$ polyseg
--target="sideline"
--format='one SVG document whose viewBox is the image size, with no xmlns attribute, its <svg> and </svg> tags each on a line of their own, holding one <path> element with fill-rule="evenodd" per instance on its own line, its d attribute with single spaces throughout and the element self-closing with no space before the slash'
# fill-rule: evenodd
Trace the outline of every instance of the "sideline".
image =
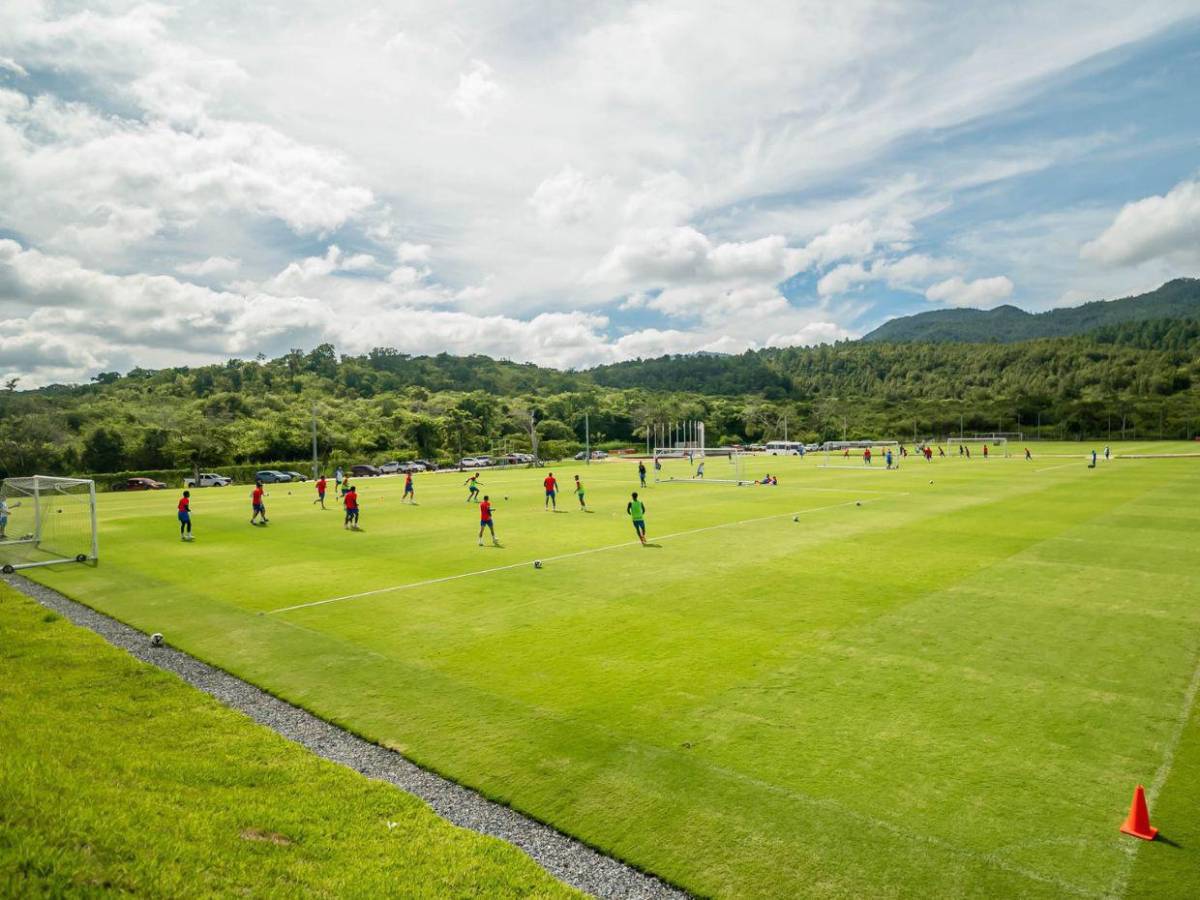
<svg viewBox="0 0 1200 900">
<path fill-rule="evenodd" d="M 520 562 L 420 581 L 401 584 L 269 610 L 264 614 L 272 615 L 350 600 L 413 589 L 530 566 L 535 562 L 531 559 Z M 654 542 L 677 538 L 720 529 L 829 510 L 873 501 L 849 501 L 825 506 L 793 511 L 697 528 L 653 537 Z M 637 540 L 586 549 L 543 558 L 543 562 L 559 561 L 639 545 Z"/>
<path fill-rule="evenodd" d="M 1152 808 L 1169 777 L 1174 763 L 1175 755 L 1191 717 L 1197 695 L 1200 691 L 1200 653 L 1197 653 L 1197 662 L 1189 684 L 1185 692 L 1181 710 L 1166 746 L 1162 760 L 1146 792 L 1147 803 Z M 1141 840 L 1127 838 L 1122 835 L 1123 847 L 1127 855 L 1109 896 L 1123 897 L 1127 891 L 1139 850 L 1143 843 Z"/>
</svg>

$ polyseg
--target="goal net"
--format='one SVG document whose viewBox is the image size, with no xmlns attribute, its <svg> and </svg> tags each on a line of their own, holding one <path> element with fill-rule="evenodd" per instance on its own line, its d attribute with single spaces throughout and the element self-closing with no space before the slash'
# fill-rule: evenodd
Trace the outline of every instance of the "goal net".
<svg viewBox="0 0 1200 900">
<path fill-rule="evenodd" d="M 0 571 L 10 573 L 18 569 L 73 561 L 84 562 L 98 559 L 95 492 L 95 483 L 90 480 L 44 476 L 11 477 L 0 483 Z"/>
<path fill-rule="evenodd" d="M 979 436 L 956 436 L 947 438 L 948 454 L 965 456 L 969 454 L 973 456 L 978 455 L 989 456 L 995 454 L 1004 457 L 1009 457 L 1009 445 L 1008 438 L 1003 436 L 981 435 Z"/>
<path fill-rule="evenodd" d="M 899 468 L 901 457 L 901 444 L 897 441 L 877 441 L 862 440 L 858 441 L 827 441 L 822 447 L 822 461 L 819 465 L 824 468 L 849 468 L 869 470 L 886 470 Z M 887 458 L 890 452 L 891 458 L 890 465 Z"/>
<path fill-rule="evenodd" d="M 659 447 L 654 449 L 654 476 L 656 481 L 667 483 L 725 484 L 746 485 L 751 483 L 745 476 L 744 452 L 727 447 Z"/>
</svg>

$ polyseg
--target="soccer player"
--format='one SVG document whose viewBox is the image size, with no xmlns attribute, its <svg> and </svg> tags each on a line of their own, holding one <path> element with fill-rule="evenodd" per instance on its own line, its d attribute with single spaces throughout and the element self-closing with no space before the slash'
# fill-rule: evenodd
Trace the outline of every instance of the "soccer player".
<svg viewBox="0 0 1200 900">
<path fill-rule="evenodd" d="M 180 524 L 180 530 L 181 540 L 186 542 L 193 540 L 190 513 L 190 491 L 184 490 L 176 508 L 178 509 L 177 517 Z"/>
<path fill-rule="evenodd" d="M 965 455 L 968 460 L 971 458 L 969 447 L 964 447 L 965 451 Z"/>
<path fill-rule="evenodd" d="M 1107 444 L 1104 448 L 1104 457 L 1107 462 L 1110 458 L 1110 448 Z"/>
<path fill-rule="evenodd" d="M 499 542 L 496 538 L 494 528 L 493 507 L 488 496 L 484 494 L 483 501 L 479 504 L 480 522 L 480 528 L 478 538 L 478 544 L 482 548 L 484 530 L 487 529 L 491 535 L 493 546 L 499 546 Z"/>
<path fill-rule="evenodd" d="M 643 461 L 639 461 L 638 466 L 638 470 L 640 486 L 644 488 L 647 486 L 646 481 L 646 477 L 647 471 Z"/>
<path fill-rule="evenodd" d="M 413 481 L 411 471 L 406 474 L 402 503 L 406 499 L 415 504 L 415 495 Z"/>
<path fill-rule="evenodd" d="M 251 496 L 252 500 L 252 517 L 250 521 L 252 525 L 258 524 L 257 519 L 261 518 L 261 524 L 264 525 L 268 524 L 263 498 L 264 494 L 263 486 L 261 481 L 256 481 L 255 486 Z"/>
<path fill-rule="evenodd" d="M 544 507 L 548 509 L 552 507 L 556 510 L 556 496 L 558 488 L 558 484 L 552 472 L 544 479 L 545 499 Z"/>
<path fill-rule="evenodd" d="M 705 462 L 701 461 L 697 469 L 696 473 L 694 477 L 702 479 L 704 478 L 704 463 Z"/>
<path fill-rule="evenodd" d="M 645 524 L 644 520 L 646 507 L 644 503 L 638 499 L 638 492 L 633 492 L 631 496 L 631 500 L 627 505 L 627 514 L 631 517 L 633 525 L 641 543 L 646 544 Z"/>
<path fill-rule="evenodd" d="M 654 461 L 654 467 L 656 475 L 656 482 L 658 479 L 659 473 L 661 473 L 662 467 L 661 461 L 659 457 L 655 456 Z"/>
<path fill-rule="evenodd" d="M 1024 451 L 1025 455 L 1025 460 L 1032 460 L 1031 451 L 1026 447 Z"/>
<path fill-rule="evenodd" d="M 466 497 L 466 502 L 478 501 L 478 497 L 480 493 L 478 480 L 479 476 L 479 472 L 475 472 L 463 483 L 470 488 L 467 499 Z"/>
<path fill-rule="evenodd" d="M 325 498 L 327 486 L 327 482 L 325 476 L 321 475 L 316 482 L 315 485 L 317 492 L 317 499 L 312 502 L 315 504 L 319 503 L 322 509 L 326 509 L 325 502 Z"/>
<path fill-rule="evenodd" d="M 888 449 L 885 454 L 886 467 L 888 470 L 892 469 L 893 462 L 893 458 L 892 451 Z"/>
<path fill-rule="evenodd" d="M 989 453 L 989 449 L 987 444 L 984 444 L 982 452 L 985 460 L 988 459 Z"/>
<path fill-rule="evenodd" d="M 343 476 L 339 481 L 339 487 L 341 496 L 344 498 L 351 488 L 350 481 L 348 476 Z"/>
<path fill-rule="evenodd" d="M 575 484 L 575 492 L 579 500 L 580 508 L 586 510 L 585 497 L 585 491 L 578 474 L 574 476 Z"/>
<path fill-rule="evenodd" d="M 945 456 L 944 448 L 939 445 L 938 448 L 939 457 L 940 457 L 944 458 Z"/>
<path fill-rule="evenodd" d="M 960 457 L 965 455 L 965 451 L 965 445 L 964 445 L 960 443 L 959 446 L 959 453 Z"/>
<path fill-rule="evenodd" d="M 0 540 L 7 540 L 6 530 L 11 509 L 18 508 L 21 504 L 20 500 L 9 504 L 6 498 L 0 497 Z"/>
<path fill-rule="evenodd" d="M 342 467 L 338 466 L 335 473 L 335 483 L 340 486 L 343 482 L 344 473 Z"/>
<path fill-rule="evenodd" d="M 343 499 L 343 504 L 345 509 L 344 528 L 354 530 L 358 530 L 359 513 L 359 507 L 356 488 L 351 484 Z"/>
<path fill-rule="evenodd" d="M 1094 448 L 1091 452 L 1091 462 L 1090 467 L 1095 468 L 1097 464 L 1097 452 Z"/>
</svg>

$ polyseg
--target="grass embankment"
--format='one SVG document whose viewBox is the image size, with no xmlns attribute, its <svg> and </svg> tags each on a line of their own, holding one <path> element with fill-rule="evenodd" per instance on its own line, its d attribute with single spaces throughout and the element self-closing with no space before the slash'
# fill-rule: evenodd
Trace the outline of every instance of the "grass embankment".
<svg viewBox="0 0 1200 900">
<path fill-rule="evenodd" d="M 502 842 L 451 826 L 412 796 L 321 759 L 165 673 L 136 660 L 0 584 L 0 884 L 0 897 L 91 895 L 110 892 L 173 897 L 228 895 L 577 897 L 519 852 Z"/>
</svg>

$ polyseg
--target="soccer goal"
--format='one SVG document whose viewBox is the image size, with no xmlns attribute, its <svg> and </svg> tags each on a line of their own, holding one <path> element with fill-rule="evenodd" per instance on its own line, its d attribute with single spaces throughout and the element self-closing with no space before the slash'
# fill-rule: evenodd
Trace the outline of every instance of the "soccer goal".
<svg viewBox="0 0 1200 900">
<path fill-rule="evenodd" d="M 656 447 L 654 451 L 654 462 L 655 480 L 663 483 L 728 484 L 743 486 L 753 483 L 746 478 L 744 458 L 746 454 L 739 450 L 726 447 Z"/>
<path fill-rule="evenodd" d="M 823 468 L 850 468 L 864 470 L 878 470 L 898 469 L 900 464 L 900 443 L 896 441 L 859 440 L 861 441 L 830 441 L 822 445 L 822 461 L 819 465 Z M 889 450 L 893 458 L 890 467 L 887 461 Z"/>
<path fill-rule="evenodd" d="M 92 480 L 44 476 L 6 478 L 0 485 L 0 570 L 7 574 L 19 569 L 68 562 L 95 561 L 98 557 L 95 486 Z"/>
</svg>

